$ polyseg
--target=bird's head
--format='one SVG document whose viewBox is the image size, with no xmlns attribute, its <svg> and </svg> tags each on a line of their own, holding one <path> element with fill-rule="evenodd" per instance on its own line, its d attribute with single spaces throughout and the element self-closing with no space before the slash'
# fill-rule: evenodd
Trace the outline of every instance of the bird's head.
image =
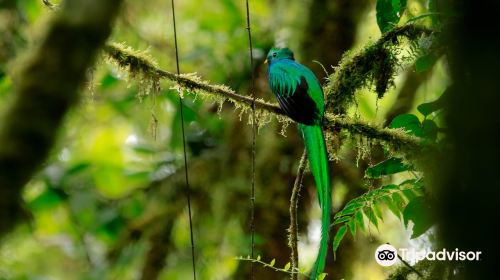
<svg viewBox="0 0 500 280">
<path fill-rule="evenodd" d="M 287 59 L 294 60 L 294 55 L 292 51 L 288 48 L 272 48 L 269 52 L 266 59 L 265 63 L 271 64 L 273 61 L 281 59 Z"/>
</svg>

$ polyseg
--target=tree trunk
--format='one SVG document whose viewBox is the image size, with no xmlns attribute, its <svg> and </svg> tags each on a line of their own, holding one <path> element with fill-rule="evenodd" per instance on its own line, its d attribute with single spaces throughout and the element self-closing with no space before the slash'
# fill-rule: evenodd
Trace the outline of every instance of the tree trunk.
<svg viewBox="0 0 500 280">
<path fill-rule="evenodd" d="M 68 110 L 77 102 L 78 90 L 84 82 L 87 69 L 92 65 L 97 52 L 111 32 L 111 24 L 119 9 L 121 0 L 91 0 L 83 1 L 67 0 L 63 9 L 55 18 L 41 44 L 25 62 L 25 67 L 21 71 L 14 100 L 5 114 L 0 130 L 0 238 L 12 229 L 25 215 L 22 209 L 21 195 L 23 186 L 27 183 L 48 155 L 54 143 L 58 130 Z"/>
</svg>

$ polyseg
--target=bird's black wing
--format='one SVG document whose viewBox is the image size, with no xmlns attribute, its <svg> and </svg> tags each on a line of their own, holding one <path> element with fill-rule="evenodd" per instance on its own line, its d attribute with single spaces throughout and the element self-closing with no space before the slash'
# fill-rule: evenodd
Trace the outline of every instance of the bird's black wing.
<svg viewBox="0 0 500 280">
<path fill-rule="evenodd" d="M 304 76 L 300 76 L 300 81 L 295 90 L 292 94 L 275 94 L 277 98 L 278 102 L 280 106 L 290 118 L 299 123 L 307 125 L 313 125 L 318 123 L 321 118 L 320 113 L 315 103 L 312 98 L 308 94 L 308 85 L 306 80 Z"/>
</svg>

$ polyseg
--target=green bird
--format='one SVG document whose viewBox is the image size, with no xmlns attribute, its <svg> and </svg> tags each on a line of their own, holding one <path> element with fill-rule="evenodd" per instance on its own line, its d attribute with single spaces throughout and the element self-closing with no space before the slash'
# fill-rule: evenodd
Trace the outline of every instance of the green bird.
<svg viewBox="0 0 500 280">
<path fill-rule="evenodd" d="M 305 143 L 308 161 L 312 173 L 316 184 L 318 197 L 322 213 L 321 224 L 321 238 L 319 252 L 310 279 L 315 280 L 324 270 L 328 247 L 331 206 L 331 201 L 327 151 L 321 125 L 324 113 L 324 98 L 323 91 L 316 77 L 311 70 L 295 61 L 293 53 L 290 49 L 286 48 L 272 48 L 267 55 L 268 71 L 268 78 L 269 86 L 279 102 L 280 106 L 289 117 L 297 122 Z"/>
</svg>

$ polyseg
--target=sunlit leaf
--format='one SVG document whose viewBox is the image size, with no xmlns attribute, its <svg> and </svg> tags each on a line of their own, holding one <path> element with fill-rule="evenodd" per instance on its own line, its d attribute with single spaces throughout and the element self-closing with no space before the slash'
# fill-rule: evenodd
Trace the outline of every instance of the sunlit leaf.
<svg viewBox="0 0 500 280">
<path fill-rule="evenodd" d="M 284 270 L 288 271 L 290 269 L 291 265 L 291 263 L 290 262 L 286 263 L 286 265 L 284 266 Z"/>
</svg>

